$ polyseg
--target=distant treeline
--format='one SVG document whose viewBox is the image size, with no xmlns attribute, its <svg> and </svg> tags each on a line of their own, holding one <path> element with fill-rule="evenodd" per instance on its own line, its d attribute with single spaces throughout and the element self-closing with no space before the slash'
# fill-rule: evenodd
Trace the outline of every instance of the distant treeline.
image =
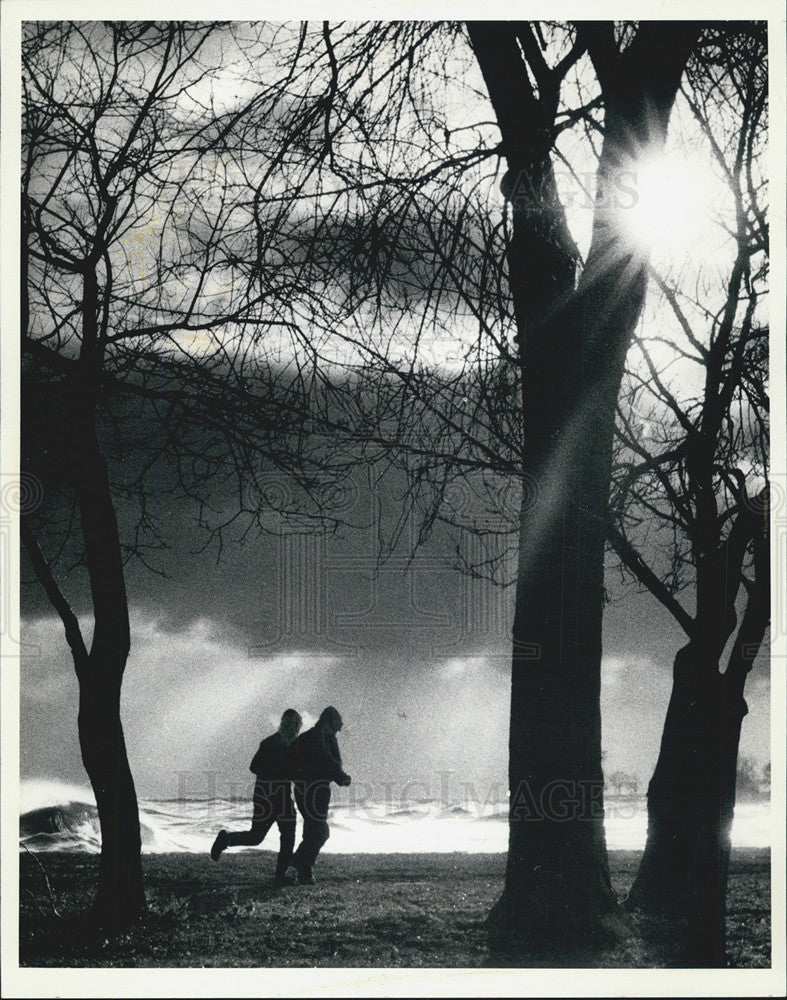
<svg viewBox="0 0 787 1000">
<path fill-rule="evenodd" d="M 770 797 L 771 771 L 770 761 L 761 766 L 755 758 L 744 756 L 739 758 L 736 774 L 736 797 L 738 802 L 762 800 Z M 644 795 L 647 790 L 647 784 L 641 780 L 638 774 L 617 770 L 605 775 L 605 795 L 610 796 L 635 796 Z"/>
</svg>

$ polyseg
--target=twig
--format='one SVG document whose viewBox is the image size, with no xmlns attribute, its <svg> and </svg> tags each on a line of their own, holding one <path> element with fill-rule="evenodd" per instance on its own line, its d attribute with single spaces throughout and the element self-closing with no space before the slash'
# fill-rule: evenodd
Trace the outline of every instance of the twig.
<svg viewBox="0 0 787 1000">
<path fill-rule="evenodd" d="M 39 867 L 43 875 L 53 913 L 59 918 L 63 918 L 55 904 L 55 897 L 49 881 L 47 873 L 43 865 L 36 855 L 30 851 L 26 844 L 22 841 L 21 845 L 34 860 Z"/>
<path fill-rule="evenodd" d="M 25 887 L 24 891 L 30 898 L 33 904 L 39 913 L 42 917 L 46 917 L 46 915 L 35 896 L 31 890 Z"/>
</svg>

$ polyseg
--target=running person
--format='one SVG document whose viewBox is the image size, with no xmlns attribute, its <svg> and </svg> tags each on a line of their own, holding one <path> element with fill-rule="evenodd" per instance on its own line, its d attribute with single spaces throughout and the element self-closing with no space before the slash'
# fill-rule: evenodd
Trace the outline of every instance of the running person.
<svg viewBox="0 0 787 1000">
<path fill-rule="evenodd" d="M 296 740 L 295 749 L 299 775 L 295 783 L 295 799 L 304 821 L 302 840 L 291 861 L 298 874 L 299 883 L 314 884 L 312 866 L 330 834 L 327 820 L 331 793 L 330 786 L 331 780 L 342 786 L 350 785 L 351 778 L 343 771 L 341 757 L 336 737 L 342 726 L 341 714 L 332 706 L 324 710 L 315 726 Z"/>
<path fill-rule="evenodd" d="M 249 767 L 256 776 L 253 798 L 253 815 L 251 829 L 231 834 L 222 829 L 218 834 L 209 853 L 215 862 L 226 848 L 237 846 L 256 846 L 263 841 L 274 822 L 279 826 L 280 846 L 275 875 L 276 884 L 287 884 L 286 871 L 292 860 L 296 826 L 296 814 L 290 786 L 296 772 L 295 741 L 302 725 L 301 715 L 293 709 L 286 709 L 282 716 L 278 731 L 262 741 Z"/>
</svg>

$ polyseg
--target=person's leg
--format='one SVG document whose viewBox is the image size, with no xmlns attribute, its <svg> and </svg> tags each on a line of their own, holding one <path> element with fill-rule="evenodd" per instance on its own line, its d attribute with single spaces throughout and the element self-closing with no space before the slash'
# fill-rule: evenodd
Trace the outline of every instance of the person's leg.
<svg viewBox="0 0 787 1000">
<path fill-rule="evenodd" d="M 240 846 L 256 846 L 262 842 L 276 818 L 276 810 L 275 805 L 268 793 L 268 785 L 258 780 L 255 784 L 253 799 L 253 816 L 250 830 L 232 833 L 222 830 L 218 834 L 211 849 L 211 856 L 214 861 L 218 860 L 221 854 L 227 847 Z"/>
<path fill-rule="evenodd" d="M 227 848 L 228 832 L 222 828 L 217 835 L 210 850 L 210 855 L 213 861 L 218 861 L 222 853 Z"/>
<path fill-rule="evenodd" d="M 280 837 L 280 846 L 276 869 L 276 881 L 283 881 L 287 870 L 293 859 L 293 853 L 296 831 L 296 817 L 295 808 L 292 798 L 288 793 L 284 801 L 282 812 L 277 821 Z"/>
<path fill-rule="evenodd" d="M 293 860 L 302 881 L 312 881 L 311 869 L 321 849 L 329 837 L 329 829 L 327 819 L 330 800 L 330 785 L 324 781 L 308 785 L 305 800 L 303 839 Z"/>
<path fill-rule="evenodd" d="M 313 836 L 313 856 L 310 863 L 313 864 L 322 848 L 329 838 L 330 832 L 327 820 L 329 809 L 331 793 L 330 785 L 326 783 L 317 787 L 315 794 L 315 824 Z"/>
<path fill-rule="evenodd" d="M 233 833 L 228 833 L 226 839 L 226 847 L 241 846 L 256 846 L 262 842 L 273 824 L 274 820 L 272 818 L 261 822 L 253 822 L 250 830 Z"/>
<path fill-rule="evenodd" d="M 292 783 L 296 807 L 303 820 L 302 838 L 301 842 L 290 860 L 290 865 L 298 868 L 300 863 L 300 859 L 302 855 L 306 830 L 308 810 L 306 806 L 305 785 L 303 781 L 299 780 Z"/>
</svg>

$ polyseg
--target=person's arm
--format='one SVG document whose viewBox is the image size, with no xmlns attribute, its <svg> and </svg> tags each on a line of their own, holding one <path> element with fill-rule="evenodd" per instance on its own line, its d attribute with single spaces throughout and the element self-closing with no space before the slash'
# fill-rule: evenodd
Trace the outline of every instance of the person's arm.
<svg viewBox="0 0 787 1000">
<path fill-rule="evenodd" d="M 265 744 L 263 740 L 260 744 L 249 766 L 250 771 L 259 777 L 264 773 L 265 767 Z"/>
<path fill-rule="evenodd" d="M 316 773 L 321 779 L 335 782 L 339 784 L 347 783 L 344 780 L 347 776 L 341 767 L 329 753 L 321 751 L 316 761 Z"/>
<path fill-rule="evenodd" d="M 265 777 L 276 778 L 276 761 L 275 748 L 272 744 L 270 736 L 261 742 L 257 751 L 250 765 L 250 770 L 258 777 Z"/>
<path fill-rule="evenodd" d="M 342 767 L 341 755 L 339 750 L 338 743 L 335 736 L 331 736 L 326 742 L 326 747 L 327 751 L 326 755 L 327 765 L 330 772 L 330 779 L 341 786 L 345 786 L 349 785 L 351 780 Z"/>
</svg>

